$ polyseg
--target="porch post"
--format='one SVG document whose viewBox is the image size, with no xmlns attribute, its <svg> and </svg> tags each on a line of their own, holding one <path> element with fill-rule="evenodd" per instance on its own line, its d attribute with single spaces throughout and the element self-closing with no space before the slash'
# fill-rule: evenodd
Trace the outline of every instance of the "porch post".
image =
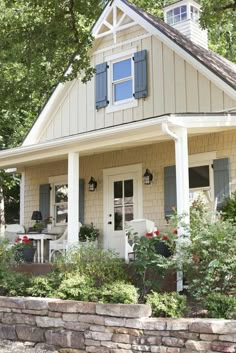
<svg viewBox="0 0 236 353">
<path fill-rule="evenodd" d="M 177 204 L 177 215 L 181 217 L 181 221 L 188 225 L 190 221 L 189 212 L 189 176 L 188 153 L 188 148 L 187 129 L 182 127 L 175 129 L 176 140 L 175 138 L 175 149 L 176 171 L 176 182 Z M 179 269 L 177 272 L 177 290 L 178 292 L 183 290 L 183 276 L 182 267 L 181 254 L 177 243 L 177 247 L 178 265 Z M 180 223 L 178 226 L 178 240 L 180 241 L 186 230 L 185 231 Z"/>
<path fill-rule="evenodd" d="M 79 221 L 79 153 L 69 152 L 68 155 L 68 245 L 73 244 L 78 244 Z"/>
<path fill-rule="evenodd" d="M 24 223 L 24 207 L 25 201 L 24 203 L 25 195 L 25 172 L 23 171 L 21 172 L 20 189 L 20 225 L 23 225 Z"/>
</svg>

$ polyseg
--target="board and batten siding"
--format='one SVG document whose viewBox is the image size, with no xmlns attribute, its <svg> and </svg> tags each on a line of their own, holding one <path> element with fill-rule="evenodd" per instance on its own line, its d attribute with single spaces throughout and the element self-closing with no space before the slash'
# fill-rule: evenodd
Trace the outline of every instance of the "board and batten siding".
<svg viewBox="0 0 236 353">
<path fill-rule="evenodd" d="M 103 38 L 96 46 L 95 51 L 91 58 L 91 65 L 94 67 L 98 64 L 105 62 L 107 56 L 133 48 L 140 50 L 146 49 L 148 57 L 147 62 L 148 88 L 148 96 L 143 99 L 138 99 L 137 107 L 135 107 L 110 113 L 106 113 L 106 107 L 96 111 L 95 106 L 95 81 L 94 77 L 84 85 L 79 79 L 66 83 L 66 89 L 64 97 L 58 102 L 57 109 L 50 115 L 40 138 L 41 142 L 61 137 L 121 124 L 168 113 L 201 112 L 208 112 L 221 111 L 225 109 L 235 107 L 236 103 L 212 82 L 205 77 L 185 60 L 164 44 L 155 36 L 148 35 L 141 27 L 136 26 L 132 32 L 123 31 L 119 36 L 119 42 L 125 44 L 111 48 L 111 38 Z M 133 42 L 129 41 L 133 35 Z"/>
</svg>

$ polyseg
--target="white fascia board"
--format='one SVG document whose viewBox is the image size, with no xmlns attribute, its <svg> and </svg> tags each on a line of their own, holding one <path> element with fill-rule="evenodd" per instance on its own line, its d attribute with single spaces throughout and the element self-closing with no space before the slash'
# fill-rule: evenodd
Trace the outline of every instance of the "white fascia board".
<svg viewBox="0 0 236 353">
<path fill-rule="evenodd" d="M 236 114 L 231 115 L 233 114 L 224 115 L 226 114 L 218 115 L 197 115 L 193 114 L 195 115 L 187 115 L 180 117 L 182 116 L 176 115 L 172 115 L 168 118 L 168 122 L 172 124 L 170 125 L 181 127 L 185 127 L 189 129 L 194 128 L 200 128 L 204 129 L 208 128 L 225 127 L 236 127 Z"/>
<path fill-rule="evenodd" d="M 105 8 L 102 13 L 99 17 L 97 21 L 93 27 L 92 32 L 92 34 L 95 38 L 96 36 L 106 17 L 109 13 L 113 7 L 113 4 L 115 1 L 113 3 L 109 2 Z"/>
<path fill-rule="evenodd" d="M 115 2 L 117 6 L 119 6 L 124 12 L 145 29 L 153 35 L 158 37 L 165 44 L 187 61 L 194 67 L 198 70 L 210 80 L 213 82 L 224 91 L 233 99 L 236 100 L 236 91 L 205 66 L 190 54 L 173 41 L 160 31 L 147 20 L 143 17 L 138 14 L 134 11 L 127 5 L 121 0 L 116 0 Z"/>
</svg>

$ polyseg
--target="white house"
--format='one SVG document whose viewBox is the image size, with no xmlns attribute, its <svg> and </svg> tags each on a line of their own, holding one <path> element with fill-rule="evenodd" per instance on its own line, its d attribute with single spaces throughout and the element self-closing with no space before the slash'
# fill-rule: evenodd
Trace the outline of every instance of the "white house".
<svg viewBox="0 0 236 353">
<path fill-rule="evenodd" d="M 91 65 L 96 68 L 96 76 L 85 85 L 79 78 L 71 82 L 58 85 L 21 146 L 0 152 L 0 168 L 16 167 L 21 176 L 21 223 L 29 227 L 33 210 L 41 210 L 44 217 L 54 216 L 56 226 L 68 224 L 68 241 L 72 243 L 78 239 L 78 219 L 83 223 L 93 222 L 101 230 L 102 236 L 100 240 L 103 247 L 116 249 L 121 256 L 125 255 L 125 238 L 124 229 L 125 221 L 137 218 L 146 218 L 154 221 L 159 229 L 166 227 L 166 218 L 172 213 L 172 207 L 176 205 L 179 215 L 189 210 L 189 194 L 191 199 L 200 193 L 211 208 L 219 207 L 224 197 L 236 188 L 236 65 L 207 49 L 207 32 L 202 32 L 198 24 L 199 8 L 195 0 L 183 0 L 165 9 L 165 17 L 168 24 L 138 8 L 126 0 L 114 0 L 105 8 L 92 30 L 95 38 L 91 56 Z M 144 184 L 144 175 L 147 170 L 154 176 L 150 184 Z M 94 192 L 89 191 L 91 176 L 97 184 Z"/>
</svg>

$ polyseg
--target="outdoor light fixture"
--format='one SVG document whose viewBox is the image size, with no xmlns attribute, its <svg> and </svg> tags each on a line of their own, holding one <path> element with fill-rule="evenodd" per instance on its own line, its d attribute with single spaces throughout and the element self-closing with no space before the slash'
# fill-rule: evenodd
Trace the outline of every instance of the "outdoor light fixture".
<svg viewBox="0 0 236 353">
<path fill-rule="evenodd" d="M 88 184 L 89 184 L 89 191 L 94 192 L 97 187 L 97 183 L 95 179 L 93 179 L 95 178 L 91 176 L 91 178 Z"/>
<path fill-rule="evenodd" d="M 32 215 L 31 220 L 35 220 L 36 222 L 37 223 L 42 220 L 42 213 L 39 211 L 33 211 Z"/>
<path fill-rule="evenodd" d="M 150 185 L 153 179 L 153 175 L 152 174 L 149 170 L 150 169 L 146 169 L 146 170 L 143 176 L 144 178 L 144 185 Z"/>
</svg>

